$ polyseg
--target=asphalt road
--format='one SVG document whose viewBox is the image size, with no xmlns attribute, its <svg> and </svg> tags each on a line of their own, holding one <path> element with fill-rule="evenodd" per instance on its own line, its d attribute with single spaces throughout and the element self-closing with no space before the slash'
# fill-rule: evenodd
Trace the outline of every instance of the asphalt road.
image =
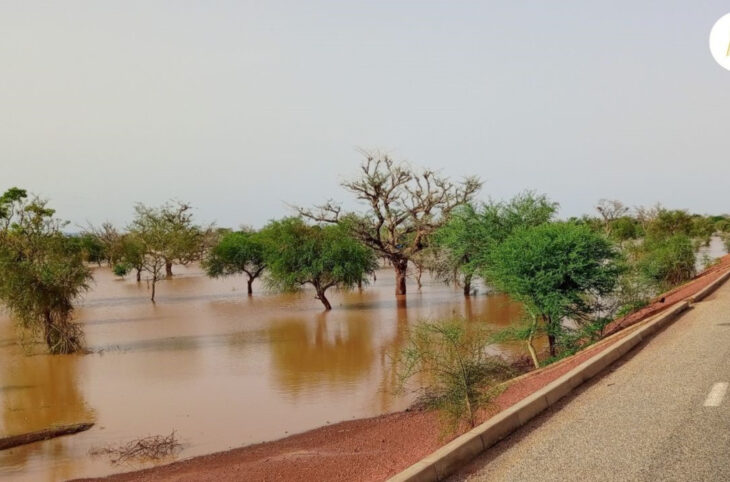
<svg viewBox="0 0 730 482">
<path fill-rule="evenodd" d="M 699 303 L 652 339 L 640 345 L 596 380 L 584 386 L 574 395 L 550 409 L 486 452 L 450 480 L 521 481 L 730 481 L 730 390 L 726 391 L 730 376 L 730 281 L 704 301 Z"/>
</svg>

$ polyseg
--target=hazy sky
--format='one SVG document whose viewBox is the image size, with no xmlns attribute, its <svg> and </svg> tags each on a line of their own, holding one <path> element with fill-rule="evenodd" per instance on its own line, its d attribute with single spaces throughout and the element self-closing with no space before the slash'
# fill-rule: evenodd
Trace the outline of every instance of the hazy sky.
<svg viewBox="0 0 730 482">
<path fill-rule="evenodd" d="M 708 50 L 708 34 L 715 21 L 730 10 L 730 4 L 722 1 L 431 1 L 269 1 L 252 2 L 58 1 L 0 0 L 0 190 L 16 185 L 50 199 L 60 216 L 75 223 L 128 222 L 135 201 L 156 204 L 173 197 L 193 203 L 200 221 L 259 226 L 269 219 L 290 213 L 286 203 L 309 205 L 329 199 L 350 199 L 338 183 L 355 172 L 360 159 L 355 147 L 379 148 L 416 165 L 437 168 L 454 178 L 477 173 L 485 182 L 482 197 L 505 198 L 527 188 L 545 192 L 562 205 L 562 217 L 589 212 L 600 197 L 618 198 L 630 205 L 655 203 L 702 212 L 730 212 L 730 73 L 715 63 Z"/>
</svg>

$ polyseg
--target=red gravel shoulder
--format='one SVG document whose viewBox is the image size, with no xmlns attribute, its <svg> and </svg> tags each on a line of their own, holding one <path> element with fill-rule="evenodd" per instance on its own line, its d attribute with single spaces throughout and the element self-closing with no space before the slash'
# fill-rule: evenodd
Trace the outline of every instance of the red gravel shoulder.
<svg viewBox="0 0 730 482">
<path fill-rule="evenodd" d="M 140 471 L 113 475 L 104 480 L 124 481 L 135 480 L 215 481 L 238 480 L 283 481 L 354 480 L 368 481 L 383 480 L 401 471 L 437 449 L 459 434 L 444 437 L 438 414 L 426 411 L 407 411 L 372 418 L 349 421 L 323 427 L 282 439 L 203 456 Z M 538 390 L 604 349 L 630 332 L 625 328 L 647 319 L 704 288 L 730 268 L 730 254 L 689 282 L 662 295 L 654 302 L 638 311 L 611 323 L 606 330 L 611 336 L 564 360 L 522 376 L 510 382 L 506 390 L 497 397 L 493 409 L 479 418 L 483 421 Z"/>
</svg>

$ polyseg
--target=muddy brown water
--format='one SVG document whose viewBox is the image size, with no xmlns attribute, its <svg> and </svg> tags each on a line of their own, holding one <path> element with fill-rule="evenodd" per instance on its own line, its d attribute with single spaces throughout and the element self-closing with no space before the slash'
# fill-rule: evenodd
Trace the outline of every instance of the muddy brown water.
<svg viewBox="0 0 730 482">
<path fill-rule="evenodd" d="M 394 298 L 394 278 L 391 270 L 380 270 L 377 281 L 361 291 L 332 292 L 333 311 L 326 313 L 310 291 L 293 294 L 273 294 L 256 285 L 254 297 L 246 297 L 243 277 L 210 280 L 196 267 L 176 267 L 176 278 L 159 283 L 157 304 L 150 303 L 147 283 L 116 279 L 106 268 L 95 269 L 92 289 L 83 299 L 77 312 L 92 354 L 60 356 L 28 355 L 19 344 L 11 321 L 0 313 L 0 436 L 28 432 L 59 424 L 93 421 L 96 425 L 86 432 L 0 452 L 0 478 L 43 481 L 102 475 L 147 467 L 150 463 L 112 464 L 107 457 L 89 455 L 89 450 L 175 430 L 183 444 L 179 459 L 278 438 L 342 420 L 373 416 L 406 408 L 413 396 L 393 394 L 397 382 L 391 358 L 407 343 L 407 329 L 420 320 L 462 317 L 472 323 L 485 323 L 499 329 L 520 317 L 520 307 L 504 296 L 481 294 L 466 300 L 460 290 L 427 278 L 421 291 L 411 282 L 405 303 Z M 500 346 L 501 352 L 522 352 L 518 346 Z"/>
</svg>

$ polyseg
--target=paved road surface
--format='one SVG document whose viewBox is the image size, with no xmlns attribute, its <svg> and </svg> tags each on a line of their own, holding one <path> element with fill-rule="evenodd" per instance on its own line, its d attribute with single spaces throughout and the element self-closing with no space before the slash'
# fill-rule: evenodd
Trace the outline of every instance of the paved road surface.
<svg viewBox="0 0 730 482">
<path fill-rule="evenodd" d="M 524 481 L 730 481 L 730 390 L 726 391 L 730 376 L 730 281 L 649 341 L 610 368 L 607 374 L 580 389 L 578 393 L 544 413 L 488 451 L 451 480 Z"/>
</svg>

